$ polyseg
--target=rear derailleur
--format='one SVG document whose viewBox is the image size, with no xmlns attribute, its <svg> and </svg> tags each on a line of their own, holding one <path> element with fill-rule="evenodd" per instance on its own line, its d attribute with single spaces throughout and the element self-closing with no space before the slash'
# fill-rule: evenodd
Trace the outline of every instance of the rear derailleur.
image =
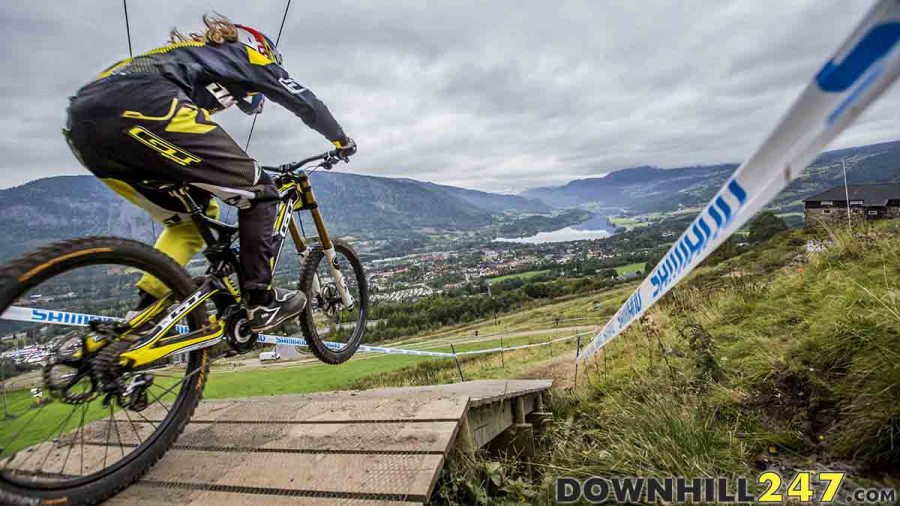
<svg viewBox="0 0 900 506">
<path fill-rule="evenodd" d="M 89 402 L 100 395 L 104 396 L 102 403 L 103 407 L 109 407 L 114 400 L 120 408 L 141 411 L 149 405 L 147 390 L 153 383 L 153 374 L 127 371 L 119 362 L 119 358 L 133 343 L 127 339 L 117 339 L 131 327 L 118 322 L 103 322 L 95 321 L 90 324 L 91 331 L 88 336 L 81 333 L 74 333 L 62 339 L 51 355 L 43 370 L 43 382 L 52 397 L 67 404 L 80 404 Z M 88 353 L 85 339 L 92 339 L 96 343 L 109 342 L 95 353 Z"/>
<path fill-rule="evenodd" d="M 108 407 L 112 399 L 115 398 L 119 406 L 124 409 L 129 409 L 133 411 L 142 411 L 149 406 L 147 389 L 153 384 L 153 375 L 145 373 L 137 373 L 130 376 L 128 383 L 123 390 L 107 394 L 103 401 L 103 406 Z M 124 378 L 119 380 L 124 384 Z"/>
</svg>

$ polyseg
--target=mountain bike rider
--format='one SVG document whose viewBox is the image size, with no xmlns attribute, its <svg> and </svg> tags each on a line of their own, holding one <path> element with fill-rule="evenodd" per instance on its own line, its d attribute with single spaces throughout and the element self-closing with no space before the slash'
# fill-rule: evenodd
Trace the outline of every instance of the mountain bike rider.
<svg viewBox="0 0 900 506">
<path fill-rule="evenodd" d="M 208 216 L 218 217 L 218 207 L 213 195 L 238 208 L 242 289 L 251 329 L 256 332 L 271 328 L 303 311 L 307 299 L 302 292 L 272 288 L 273 231 L 278 190 L 269 175 L 218 125 L 209 116 L 234 104 L 247 114 L 260 113 L 265 96 L 298 115 L 305 124 L 332 141 L 344 157 L 354 154 L 357 148 L 325 106 L 311 91 L 294 81 L 281 66 L 281 56 L 271 39 L 253 28 L 233 24 L 221 15 L 204 15 L 205 33 L 184 35 L 172 29 L 170 44 L 118 62 L 79 90 L 71 100 L 65 132 L 69 144 L 79 161 L 112 189 L 166 225 L 154 246 L 184 265 L 203 248 L 203 240 L 181 200 L 159 186 L 174 183 L 187 184 L 190 196 L 204 207 Z M 144 309 L 165 294 L 166 288 L 156 279 L 146 274 L 137 284 L 140 297 L 136 310 Z"/>
</svg>

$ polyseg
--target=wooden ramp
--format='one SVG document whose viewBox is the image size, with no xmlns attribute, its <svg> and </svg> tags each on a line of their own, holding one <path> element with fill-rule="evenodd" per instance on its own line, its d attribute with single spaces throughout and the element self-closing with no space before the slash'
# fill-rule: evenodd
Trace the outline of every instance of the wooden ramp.
<svg viewBox="0 0 900 506">
<path fill-rule="evenodd" d="M 429 387 L 399 388 L 203 402 L 171 451 L 138 482 L 106 503 L 112 505 L 273 505 L 378 504 L 393 505 L 425 503 L 431 495 L 448 452 L 462 429 L 469 444 L 483 445 L 512 424 L 514 416 L 540 409 L 540 394 L 550 388 L 551 380 L 490 380 Z"/>
</svg>

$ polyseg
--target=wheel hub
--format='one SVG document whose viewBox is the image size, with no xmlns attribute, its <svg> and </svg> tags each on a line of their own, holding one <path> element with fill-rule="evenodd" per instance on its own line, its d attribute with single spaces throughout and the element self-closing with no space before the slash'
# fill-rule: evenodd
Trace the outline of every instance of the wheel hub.
<svg viewBox="0 0 900 506">
<path fill-rule="evenodd" d="M 44 387 L 55 398 L 67 404 L 79 404 L 92 400 L 96 395 L 96 383 L 93 378 L 91 365 L 85 358 L 83 348 L 84 336 L 73 332 L 61 340 L 58 346 L 51 355 L 42 372 Z"/>
<path fill-rule="evenodd" d="M 322 301 L 319 306 L 327 317 L 334 318 L 337 313 L 340 309 L 342 300 L 334 282 L 322 286 L 321 295 Z"/>
</svg>

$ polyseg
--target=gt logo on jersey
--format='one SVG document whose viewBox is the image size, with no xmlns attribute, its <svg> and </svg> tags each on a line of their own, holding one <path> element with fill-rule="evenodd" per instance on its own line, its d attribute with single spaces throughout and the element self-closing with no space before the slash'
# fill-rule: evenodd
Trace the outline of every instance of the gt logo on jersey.
<svg viewBox="0 0 900 506">
<path fill-rule="evenodd" d="M 201 159 L 183 150 L 150 132 L 141 126 L 136 126 L 128 130 L 128 134 L 143 144 L 156 151 L 166 158 L 181 166 L 186 166 L 192 163 L 200 163 Z"/>
<path fill-rule="evenodd" d="M 291 78 L 289 77 L 287 78 L 280 78 L 279 81 L 285 88 L 293 94 L 300 94 L 307 90 L 305 88 Z"/>
</svg>

